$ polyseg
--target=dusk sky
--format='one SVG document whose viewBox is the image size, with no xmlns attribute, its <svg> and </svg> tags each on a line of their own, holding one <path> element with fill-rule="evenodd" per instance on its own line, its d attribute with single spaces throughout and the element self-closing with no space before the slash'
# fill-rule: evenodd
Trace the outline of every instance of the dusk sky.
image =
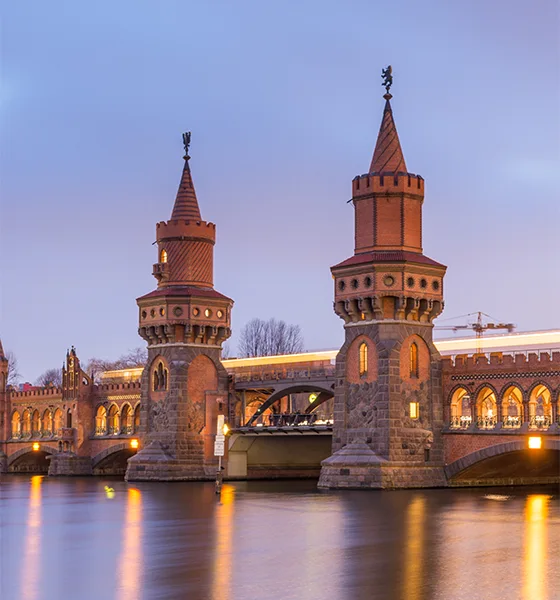
<svg viewBox="0 0 560 600">
<path fill-rule="evenodd" d="M 282 319 L 301 326 L 307 349 L 333 349 L 343 342 L 342 321 L 332 312 L 333 288 L 329 267 L 353 255 L 352 177 L 368 170 L 383 110 L 381 67 L 393 65 L 393 110 L 408 169 L 425 177 L 424 254 L 447 265 L 444 312 L 438 321 L 480 310 L 517 326 L 517 331 L 559 328 L 560 284 L 558 219 L 560 215 L 560 17 L 558 0 L 384 1 L 186 0 L 95 2 L 19 0 L 2 4 L 1 258 L 2 275 L 0 335 L 5 349 L 14 351 L 24 380 L 34 381 L 45 369 L 61 365 L 68 347 L 75 344 L 80 358 L 114 358 L 145 343 L 138 337 L 136 298 L 154 289 L 155 222 L 169 219 L 183 164 L 182 131 L 192 130 L 191 166 L 203 219 L 216 223 L 215 288 L 234 299 L 232 355 L 242 326 L 253 317 Z"/>
</svg>

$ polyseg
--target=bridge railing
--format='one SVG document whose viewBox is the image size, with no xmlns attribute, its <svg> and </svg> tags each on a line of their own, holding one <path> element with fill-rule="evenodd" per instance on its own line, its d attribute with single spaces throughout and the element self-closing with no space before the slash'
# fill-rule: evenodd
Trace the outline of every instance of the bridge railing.
<svg viewBox="0 0 560 600">
<path fill-rule="evenodd" d="M 260 369 L 242 373 L 233 373 L 234 381 L 239 382 L 264 381 L 272 381 L 296 379 L 322 379 L 335 376 L 335 366 L 328 367 L 301 369 L 297 370 L 291 369 Z"/>
<path fill-rule="evenodd" d="M 285 413 L 283 414 L 276 414 L 264 415 L 259 418 L 259 422 L 253 424 L 251 427 L 268 428 L 312 427 L 317 426 L 333 426 L 333 419 L 332 415 L 322 417 L 317 414 L 313 413 L 308 414 L 304 413 Z M 241 423 L 236 423 L 236 427 L 242 427 Z"/>
<path fill-rule="evenodd" d="M 500 420 L 495 416 L 485 416 L 481 415 L 476 417 L 473 427 L 472 416 L 452 416 L 448 426 L 449 429 L 458 430 L 508 430 L 520 429 L 524 426 L 530 430 L 547 430 L 555 424 L 551 415 L 542 415 L 532 416 L 525 420 L 520 416 L 503 416 Z M 560 427 L 560 414 L 556 422 Z"/>
</svg>

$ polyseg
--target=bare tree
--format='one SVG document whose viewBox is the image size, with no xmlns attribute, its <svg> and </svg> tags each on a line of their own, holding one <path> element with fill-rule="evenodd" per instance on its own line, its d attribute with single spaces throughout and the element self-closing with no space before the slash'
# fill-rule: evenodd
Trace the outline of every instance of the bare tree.
<svg viewBox="0 0 560 600">
<path fill-rule="evenodd" d="M 8 361 L 7 384 L 8 385 L 16 386 L 19 382 L 21 378 L 21 376 L 18 370 L 18 363 L 17 358 L 12 351 L 8 351 L 5 353 L 5 357 Z"/>
<path fill-rule="evenodd" d="M 221 358 L 225 360 L 226 359 L 232 358 L 231 353 L 231 349 L 230 345 L 228 342 L 224 343 L 222 347 Z"/>
<path fill-rule="evenodd" d="M 285 354 L 291 354 L 302 352 L 304 348 L 304 343 L 300 325 L 288 325 L 283 320 L 278 321 L 272 318 L 267 321 L 256 318 L 248 322 L 242 329 L 238 348 L 240 356 L 244 357 L 259 356 L 265 356 Z"/>
<path fill-rule="evenodd" d="M 93 373 L 95 382 L 98 383 L 100 378 L 99 377 L 102 372 L 116 370 L 139 367 L 144 367 L 147 361 L 148 355 L 145 348 L 138 347 L 121 356 L 117 359 L 112 361 L 94 357 L 89 359 L 84 367 L 84 371 L 89 374 Z"/>
<path fill-rule="evenodd" d="M 62 384 L 62 375 L 60 369 L 53 368 L 45 371 L 36 381 L 36 385 L 45 387 L 50 386 L 60 387 Z"/>
</svg>

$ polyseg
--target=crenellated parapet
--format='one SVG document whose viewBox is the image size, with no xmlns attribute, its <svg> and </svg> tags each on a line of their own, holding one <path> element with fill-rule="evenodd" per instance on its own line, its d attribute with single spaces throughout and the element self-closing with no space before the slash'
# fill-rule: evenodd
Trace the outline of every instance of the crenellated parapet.
<svg viewBox="0 0 560 600">
<path fill-rule="evenodd" d="M 395 193 L 400 194 L 405 193 L 420 197 L 423 201 L 424 193 L 424 179 L 419 175 L 401 172 L 402 173 L 367 173 L 355 177 L 352 182 L 352 189 L 353 199 L 362 198 L 374 193 L 389 194 Z"/>
<path fill-rule="evenodd" d="M 18 391 L 11 389 L 9 393 L 10 399 L 13 402 L 20 402 L 20 401 L 36 399 L 42 401 L 45 399 L 57 399 L 62 400 L 62 388 L 58 387 L 44 387 L 23 391 Z"/>
<path fill-rule="evenodd" d="M 491 376 L 496 373 L 505 370 L 517 370 L 546 369 L 547 376 L 556 371 L 560 371 L 560 352 L 520 353 L 513 353 L 493 352 L 488 355 L 484 353 L 478 354 L 460 354 L 453 356 L 447 356 L 442 359 L 444 375 L 463 374 L 471 372 L 475 374 L 486 373 Z"/>
</svg>

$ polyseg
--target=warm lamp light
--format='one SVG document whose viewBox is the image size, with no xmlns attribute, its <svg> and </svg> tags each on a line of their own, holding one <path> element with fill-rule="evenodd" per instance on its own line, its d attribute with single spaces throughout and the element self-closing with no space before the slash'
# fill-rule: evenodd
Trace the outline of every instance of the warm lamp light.
<svg viewBox="0 0 560 600">
<path fill-rule="evenodd" d="M 131 439 L 130 442 L 130 447 L 133 449 L 138 449 L 139 445 L 139 440 L 137 439 Z"/>
<path fill-rule="evenodd" d="M 224 423 L 222 431 L 223 431 L 223 435 L 227 435 L 227 434 L 229 431 L 229 425 L 228 427 L 227 423 Z"/>
<path fill-rule="evenodd" d="M 32 445 L 33 452 L 34 451 L 39 451 L 40 449 L 40 444 L 38 442 L 34 442 Z"/>
<path fill-rule="evenodd" d="M 539 436 L 530 436 L 528 440 L 528 447 L 531 449 L 540 449 L 542 446 L 542 438 Z"/>
<path fill-rule="evenodd" d="M 310 404 L 314 402 L 318 397 L 318 394 L 314 393 L 311 393 L 309 396 L 309 402 Z"/>
</svg>

